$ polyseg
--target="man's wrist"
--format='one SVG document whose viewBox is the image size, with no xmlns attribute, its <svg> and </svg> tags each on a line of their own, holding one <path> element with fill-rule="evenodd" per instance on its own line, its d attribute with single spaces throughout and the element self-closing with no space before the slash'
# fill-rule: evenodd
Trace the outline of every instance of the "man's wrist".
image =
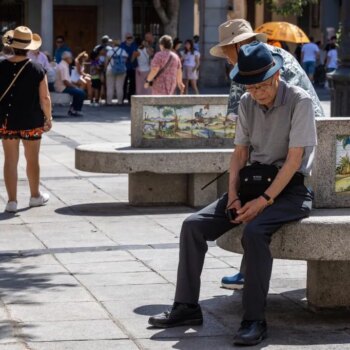
<svg viewBox="0 0 350 350">
<path fill-rule="evenodd" d="M 274 203 L 274 199 L 267 194 L 265 193 L 264 193 L 259 197 L 263 198 L 263 199 L 266 203 L 268 205 L 272 205 Z"/>
</svg>

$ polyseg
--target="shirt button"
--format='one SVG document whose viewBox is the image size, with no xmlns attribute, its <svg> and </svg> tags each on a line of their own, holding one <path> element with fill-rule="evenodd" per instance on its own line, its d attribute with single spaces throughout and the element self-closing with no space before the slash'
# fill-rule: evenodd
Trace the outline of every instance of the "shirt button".
<svg viewBox="0 0 350 350">
<path fill-rule="evenodd" d="M 11 104 L 9 104 L 9 107 L 11 107 Z"/>
<path fill-rule="evenodd" d="M 15 72 L 13 75 L 14 76 L 16 76 Z"/>
</svg>

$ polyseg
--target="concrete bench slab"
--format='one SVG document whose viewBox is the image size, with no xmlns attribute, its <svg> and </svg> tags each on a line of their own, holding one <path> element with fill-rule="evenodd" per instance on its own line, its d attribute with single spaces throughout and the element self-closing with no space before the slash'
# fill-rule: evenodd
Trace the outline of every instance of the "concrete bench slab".
<svg viewBox="0 0 350 350">
<path fill-rule="evenodd" d="M 129 174 L 129 202 L 134 205 L 187 204 L 194 206 L 203 206 L 215 200 L 219 194 L 223 192 L 227 183 L 226 177 L 219 182 L 210 186 L 203 191 L 199 189 L 219 174 L 226 170 L 232 153 L 232 149 L 155 149 L 133 148 L 126 144 L 103 143 L 77 146 L 75 154 L 76 169 L 89 172 Z"/>
<path fill-rule="evenodd" d="M 273 235 L 270 248 L 274 258 L 284 259 L 307 260 L 307 296 L 309 305 L 315 309 L 326 308 L 350 307 L 350 218 L 348 209 L 314 209 L 310 217 L 297 222 L 286 224 Z M 237 253 L 243 253 L 241 240 L 244 224 L 229 231 L 217 240 L 217 245 L 223 249 Z"/>
</svg>

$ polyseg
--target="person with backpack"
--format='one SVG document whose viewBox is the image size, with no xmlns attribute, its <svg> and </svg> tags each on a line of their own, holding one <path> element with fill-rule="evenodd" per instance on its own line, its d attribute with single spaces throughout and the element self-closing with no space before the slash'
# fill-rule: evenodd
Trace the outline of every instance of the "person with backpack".
<svg viewBox="0 0 350 350">
<path fill-rule="evenodd" d="M 123 88 L 127 70 L 126 63 L 128 56 L 127 52 L 122 48 L 120 46 L 120 41 L 116 39 L 115 45 L 112 49 L 107 52 L 107 56 L 105 61 L 106 81 L 106 105 L 108 106 L 112 105 L 112 101 L 115 91 L 118 101 L 118 105 L 123 105 Z"/>
</svg>

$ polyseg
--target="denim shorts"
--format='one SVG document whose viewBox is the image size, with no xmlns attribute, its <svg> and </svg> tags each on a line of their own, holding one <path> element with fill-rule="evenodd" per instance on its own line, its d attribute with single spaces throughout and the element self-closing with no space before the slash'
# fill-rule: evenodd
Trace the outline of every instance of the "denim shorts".
<svg viewBox="0 0 350 350">
<path fill-rule="evenodd" d="M 311 75 L 315 74 L 316 62 L 312 61 L 305 61 L 307 62 L 303 62 L 303 67 L 306 73 L 306 74 Z"/>
</svg>

